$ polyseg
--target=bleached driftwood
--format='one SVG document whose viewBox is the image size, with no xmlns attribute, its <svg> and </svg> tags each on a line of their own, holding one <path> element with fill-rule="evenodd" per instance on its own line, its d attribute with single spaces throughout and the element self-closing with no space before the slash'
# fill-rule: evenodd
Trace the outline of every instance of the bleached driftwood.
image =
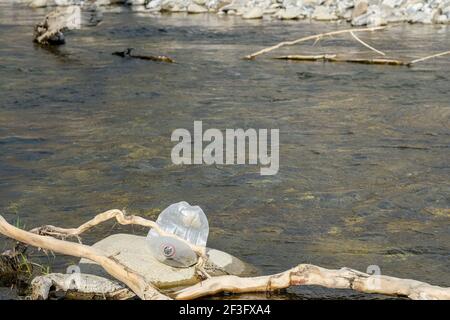
<svg viewBox="0 0 450 320">
<path fill-rule="evenodd" d="M 336 62 L 342 62 L 353 63 L 366 64 L 389 65 L 406 66 L 410 66 L 410 62 L 393 59 L 379 58 L 372 58 L 368 59 L 358 58 L 347 58 L 339 57 L 335 54 L 326 54 L 324 55 L 290 55 L 275 57 L 275 59 L 285 60 L 308 61 L 313 61 Z"/>
<path fill-rule="evenodd" d="M 450 299 L 450 288 L 435 286 L 423 282 L 380 275 L 371 275 L 347 268 L 336 270 L 331 270 L 308 264 L 302 264 L 279 274 L 257 277 L 222 276 L 209 278 L 195 285 L 171 294 L 174 299 L 193 299 L 213 295 L 224 292 L 236 293 L 255 292 L 266 292 L 301 285 L 317 285 L 329 288 L 350 289 L 366 293 L 376 293 L 395 296 L 404 296 L 414 299 Z M 100 265 L 112 276 L 126 285 L 142 299 L 169 299 L 169 297 L 161 293 L 141 275 L 117 262 L 113 257 L 109 257 L 100 251 L 85 245 L 52 238 L 52 237 L 39 234 L 50 234 L 56 236 L 76 236 L 98 224 L 114 217 L 120 224 L 137 224 L 153 228 L 162 234 L 155 222 L 136 216 L 126 216 L 121 210 L 111 210 L 98 215 L 93 219 L 77 228 L 67 229 L 50 226 L 41 227 L 29 232 L 16 228 L 10 224 L 0 215 L 0 232 L 6 236 L 26 244 L 53 251 L 57 253 L 86 258 L 95 262 Z M 43 282 L 41 293 L 47 288 L 49 283 L 58 284 L 63 290 L 65 285 L 60 285 L 61 278 L 48 278 Z"/>
<path fill-rule="evenodd" d="M 216 294 L 223 292 L 239 293 L 258 292 L 266 292 L 301 285 L 315 285 L 337 289 L 351 289 L 365 293 L 376 293 L 394 296 L 404 296 L 413 299 L 450 299 L 450 288 L 446 288 L 430 285 L 426 283 L 414 280 L 398 278 L 380 275 L 371 275 L 347 268 L 343 268 L 338 270 L 331 270 L 308 264 L 302 264 L 287 271 L 274 275 L 257 277 L 245 278 L 233 276 L 225 276 L 215 277 L 179 291 L 175 294 L 174 298 L 181 300 L 188 300 Z"/>
<path fill-rule="evenodd" d="M 390 65 L 402 66 L 406 66 L 410 67 L 414 64 L 428 60 L 433 58 L 442 56 L 450 54 L 450 51 L 446 51 L 410 61 L 404 61 L 395 59 L 377 58 L 350 58 L 338 57 L 338 55 L 334 54 L 308 55 L 288 55 L 276 57 L 273 59 L 285 60 L 308 61 L 340 62 L 367 64 Z"/>
<path fill-rule="evenodd" d="M 124 300 L 129 299 L 135 296 L 133 292 L 118 282 L 94 275 L 77 273 L 78 274 L 68 274 L 53 273 L 37 277 L 31 282 L 32 290 L 31 299 L 36 300 L 48 300 L 50 289 L 54 287 L 56 291 L 63 291 L 76 298 L 102 299 L 119 300 Z"/>
<path fill-rule="evenodd" d="M 81 25 L 81 10 L 79 6 L 69 6 L 65 7 L 59 7 L 47 15 L 42 22 L 35 26 L 34 35 L 34 41 L 40 44 L 63 44 L 65 41 L 63 31 L 67 29 L 79 29 Z"/>
<path fill-rule="evenodd" d="M 382 26 L 380 27 L 362 28 L 350 29 L 340 30 L 324 33 L 303 37 L 299 39 L 291 41 L 287 41 L 281 42 L 275 45 L 261 50 L 249 55 L 245 56 L 246 59 L 253 59 L 258 56 L 267 53 L 285 46 L 291 46 L 303 42 L 311 40 L 315 40 L 320 39 L 327 36 L 331 36 L 341 34 L 353 32 L 363 32 L 381 30 L 387 27 Z"/>
<path fill-rule="evenodd" d="M 410 64 L 414 64 L 416 63 L 425 61 L 433 58 L 442 56 L 450 54 L 450 51 L 444 51 L 446 52 L 441 52 L 436 54 L 430 55 L 422 58 L 416 59 L 411 61 Z"/>
<path fill-rule="evenodd" d="M 75 237 L 80 241 L 79 235 L 104 222 L 115 218 L 118 223 L 122 225 L 139 225 L 145 227 L 152 228 L 159 234 L 163 236 L 172 237 L 184 242 L 195 252 L 201 257 L 205 257 L 205 248 L 203 247 L 194 245 L 187 241 L 171 233 L 165 231 L 155 222 L 138 216 L 130 215 L 126 215 L 123 211 L 116 209 L 112 209 L 99 214 L 90 220 L 76 228 L 64 228 L 47 225 L 33 229 L 30 232 L 42 235 L 49 235 L 55 237 L 67 238 L 68 237 Z"/>
<path fill-rule="evenodd" d="M 363 41 L 353 33 L 353 31 L 350 32 L 350 33 L 354 39 L 366 47 L 375 52 L 381 55 L 385 56 L 385 53 L 371 46 L 365 42 Z"/>
<path fill-rule="evenodd" d="M 22 230 L 11 225 L 0 215 L 0 233 L 11 238 L 23 243 L 47 250 L 66 255 L 89 259 L 100 265 L 107 272 L 113 277 L 127 285 L 132 291 L 142 299 L 170 299 L 158 291 L 152 284 L 147 282 L 143 276 L 128 268 L 112 257 L 108 256 L 101 251 L 86 245 L 66 241 L 53 238 L 49 236 L 44 236 Z"/>
</svg>

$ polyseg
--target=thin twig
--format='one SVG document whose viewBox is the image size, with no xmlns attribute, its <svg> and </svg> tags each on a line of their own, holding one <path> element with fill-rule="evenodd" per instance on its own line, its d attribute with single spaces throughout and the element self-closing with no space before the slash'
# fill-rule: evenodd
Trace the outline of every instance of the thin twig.
<svg viewBox="0 0 450 320">
<path fill-rule="evenodd" d="M 261 55 L 282 47 L 294 45 L 299 43 L 327 36 L 352 32 L 359 32 L 372 31 L 381 30 L 386 28 L 384 25 L 379 27 L 364 28 L 356 29 L 349 29 L 334 31 L 326 33 L 318 34 L 305 37 L 296 40 L 290 41 L 285 41 L 278 44 L 261 50 L 252 54 L 245 56 L 245 59 L 254 59 L 256 56 Z"/>
<path fill-rule="evenodd" d="M 421 58 L 417 59 L 411 61 L 410 64 L 414 64 L 420 62 L 433 58 L 450 54 L 450 51 L 447 51 L 443 52 L 435 54 Z"/>
<path fill-rule="evenodd" d="M 385 56 L 385 53 L 381 51 L 374 48 L 363 41 L 354 34 L 352 30 L 350 33 L 351 34 L 353 38 L 366 47 L 379 54 Z"/>
</svg>

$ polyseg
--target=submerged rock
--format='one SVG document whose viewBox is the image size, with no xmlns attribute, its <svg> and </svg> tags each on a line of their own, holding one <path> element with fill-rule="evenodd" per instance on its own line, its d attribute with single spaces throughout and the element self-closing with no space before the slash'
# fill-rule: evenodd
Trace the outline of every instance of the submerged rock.
<svg viewBox="0 0 450 320">
<path fill-rule="evenodd" d="M 103 251 L 110 255 L 131 269 L 143 275 L 147 281 L 151 282 L 160 288 L 166 288 L 191 285 L 200 281 L 194 267 L 182 268 L 175 268 L 161 263 L 156 260 L 151 253 L 145 237 L 128 234 L 115 234 L 104 239 L 94 244 L 93 247 Z M 230 274 L 240 276 L 249 276 L 257 273 L 255 268 L 235 257 L 219 250 L 207 249 L 207 253 L 208 259 L 205 265 L 205 270 L 213 276 Z M 79 266 L 83 274 L 92 274 L 108 278 L 112 278 L 100 266 L 86 259 L 81 259 Z"/>
</svg>

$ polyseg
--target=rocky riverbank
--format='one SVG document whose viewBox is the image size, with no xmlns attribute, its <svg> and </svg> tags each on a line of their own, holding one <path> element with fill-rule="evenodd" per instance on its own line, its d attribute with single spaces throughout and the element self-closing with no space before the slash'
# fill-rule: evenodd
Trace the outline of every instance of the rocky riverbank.
<svg viewBox="0 0 450 320">
<path fill-rule="evenodd" d="M 302 19 L 309 19 L 323 21 L 346 21 L 355 26 L 377 26 L 400 22 L 430 24 L 450 24 L 450 0 L 94 0 L 90 1 L 74 0 L 18 0 L 32 7 L 63 6 L 74 5 L 84 6 L 88 4 L 90 8 L 94 5 L 100 7 L 110 5 L 128 5 L 135 6 L 138 11 L 147 12 L 156 14 L 160 12 L 186 12 L 190 14 L 197 14 L 210 12 L 221 15 L 238 15 L 245 19 L 281 19 L 285 20 Z"/>
</svg>

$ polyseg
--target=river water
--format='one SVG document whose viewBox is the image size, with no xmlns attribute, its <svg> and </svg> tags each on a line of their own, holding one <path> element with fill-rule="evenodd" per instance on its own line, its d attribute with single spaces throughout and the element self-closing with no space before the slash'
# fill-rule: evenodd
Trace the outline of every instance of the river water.
<svg viewBox="0 0 450 320">
<path fill-rule="evenodd" d="M 450 137 L 450 60 L 444 57 L 409 68 L 405 67 L 313 62 L 288 62 L 269 59 L 279 54 L 354 53 L 373 54 L 346 35 L 284 49 L 251 61 L 240 59 L 245 55 L 281 41 L 348 27 L 344 24 L 277 21 L 245 21 L 238 17 L 174 14 L 157 17 L 114 8 L 105 13 L 103 22 L 96 27 L 68 32 L 66 45 L 50 50 L 32 44 L 33 25 L 42 19 L 48 9 L 34 10 L 1 2 L 0 10 L 0 212 L 8 220 L 29 228 L 44 224 L 73 227 L 108 209 L 117 208 L 153 219 L 169 204 L 183 200 L 202 206 L 210 221 L 209 246 L 229 252 L 255 265 L 265 274 L 279 272 L 301 263 L 311 263 L 330 268 L 349 267 L 365 271 L 370 264 L 379 266 L 382 274 L 416 279 L 450 287 L 450 185 L 449 181 Z M 258 166 L 240 166 L 172 165 L 170 154 L 174 144 L 169 138 L 176 127 L 193 131 L 193 120 L 203 120 L 203 128 L 267 128 L 280 129 L 280 170 L 275 176 L 260 176 Z M 450 26 L 396 25 L 385 31 L 359 35 L 362 39 L 394 58 L 412 59 L 450 48 Z M 336 298 L 364 297 L 346 290 L 332 290 L 311 287 L 291 289 L 271 298 L 294 299 L 326 297 Z M 145 234 L 145 230 L 108 223 L 83 236 L 84 243 L 91 243 L 115 232 Z M 120 58 L 110 54 L 129 47 L 143 54 L 165 54 L 178 62 L 171 64 Z M 52 264 L 53 270 L 61 271 L 75 259 L 68 257 L 48 258 L 36 252 L 37 261 Z M 1 237 L 0 249 L 8 248 L 9 243 Z"/>
</svg>

